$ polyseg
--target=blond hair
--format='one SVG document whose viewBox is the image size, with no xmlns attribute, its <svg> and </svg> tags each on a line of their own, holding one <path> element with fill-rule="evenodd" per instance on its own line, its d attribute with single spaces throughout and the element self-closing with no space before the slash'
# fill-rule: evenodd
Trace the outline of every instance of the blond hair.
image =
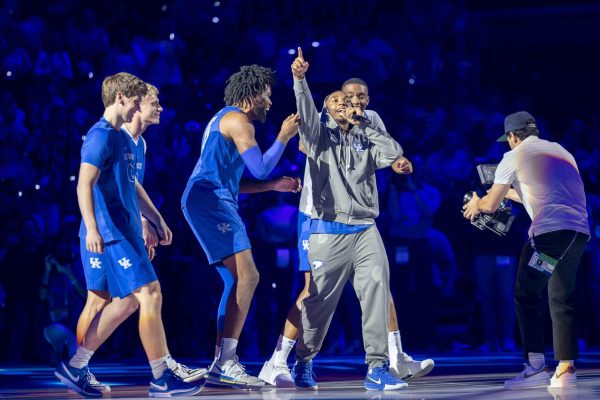
<svg viewBox="0 0 600 400">
<path fill-rule="evenodd" d="M 115 103 L 117 93 L 122 92 L 127 97 L 138 96 L 142 97 L 146 95 L 148 89 L 145 82 L 133 75 L 125 72 L 121 72 L 114 75 L 106 77 L 103 81 L 102 86 L 102 100 L 105 108 L 106 108 Z"/>
<path fill-rule="evenodd" d="M 147 91 L 146 95 L 153 95 L 157 96 L 159 95 L 159 91 L 157 87 L 149 83 L 146 83 Z"/>
</svg>

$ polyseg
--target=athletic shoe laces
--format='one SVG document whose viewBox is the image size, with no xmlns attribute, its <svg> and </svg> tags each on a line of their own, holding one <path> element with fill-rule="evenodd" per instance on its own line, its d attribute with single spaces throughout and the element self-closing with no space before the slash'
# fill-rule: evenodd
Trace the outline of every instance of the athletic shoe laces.
<svg viewBox="0 0 600 400">
<path fill-rule="evenodd" d="M 96 378 L 92 372 L 91 374 L 91 372 L 87 366 L 83 368 L 87 377 L 88 382 L 92 385 L 99 385 L 101 384 Z"/>
<path fill-rule="evenodd" d="M 231 360 L 231 365 L 227 370 L 227 375 L 228 375 L 234 378 L 241 378 L 250 376 L 245 372 L 245 367 L 241 364 L 239 363 L 239 359 L 237 355 Z"/>
<path fill-rule="evenodd" d="M 315 379 L 315 375 L 311 367 L 310 368 L 308 364 L 302 365 L 301 376 L 302 381 L 309 381 Z"/>
<path fill-rule="evenodd" d="M 192 374 L 193 371 L 194 370 L 185 365 L 180 363 L 176 363 L 170 369 L 172 370 L 174 374 L 179 375 L 177 374 L 182 373 L 188 375 Z"/>
</svg>

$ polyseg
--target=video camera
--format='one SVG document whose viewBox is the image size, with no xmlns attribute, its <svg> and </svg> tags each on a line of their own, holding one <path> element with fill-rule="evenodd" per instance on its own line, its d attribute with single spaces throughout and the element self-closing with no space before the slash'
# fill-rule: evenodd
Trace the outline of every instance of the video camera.
<svg viewBox="0 0 600 400">
<path fill-rule="evenodd" d="M 479 229 L 482 230 L 488 229 L 500 236 L 505 235 L 509 230 L 515 217 L 512 213 L 512 202 L 507 199 L 503 199 L 500 204 L 498 209 L 493 213 L 488 214 L 484 213 L 481 213 L 470 223 Z M 497 164 L 481 164 L 476 166 L 482 185 L 489 185 L 493 184 Z M 463 196 L 463 204 L 467 204 L 471 199 L 473 195 L 472 190 Z"/>
</svg>

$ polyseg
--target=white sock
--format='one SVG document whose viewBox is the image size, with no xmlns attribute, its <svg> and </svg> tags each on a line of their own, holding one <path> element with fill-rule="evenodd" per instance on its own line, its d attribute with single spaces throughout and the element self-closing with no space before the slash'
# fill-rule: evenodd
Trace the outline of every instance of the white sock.
<svg viewBox="0 0 600 400">
<path fill-rule="evenodd" d="M 165 356 L 151 361 L 149 363 L 152 370 L 152 374 L 154 378 L 155 379 L 156 379 L 160 378 L 167 369 L 167 360 L 171 358 L 170 354 Z"/>
<path fill-rule="evenodd" d="M 276 348 L 271 358 L 274 365 L 287 365 L 287 361 L 290 353 L 296 342 L 296 340 L 290 339 L 281 335 L 279 336 Z"/>
<path fill-rule="evenodd" d="M 82 346 L 78 346 L 76 352 L 70 360 L 69 365 L 74 368 L 78 368 L 79 369 L 87 366 L 91 358 L 94 353 L 94 351 L 86 349 Z"/>
<path fill-rule="evenodd" d="M 390 365 L 394 366 L 397 364 L 399 357 L 402 352 L 402 348 L 400 336 L 400 332 L 398 331 L 388 332 L 388 347 L 389 359 Z"/>
<path fill-rule="evenodd" d="M 535 353 L 529 352 L 528 355 L 528 360 L 531 367 L 537 370 L 538 370 L 545 366 L 545 355 L 542 353 Z"/>
<path fill-rule="evenodd" d="M 236 354 L 237 347 L 238 343 L 238 339 L 228 338 L 222 338 L 221 343 L 221 349 L 220 353 L 219 360 L 222 363 L 229 360 L 233 359 Z"/>
</svg>

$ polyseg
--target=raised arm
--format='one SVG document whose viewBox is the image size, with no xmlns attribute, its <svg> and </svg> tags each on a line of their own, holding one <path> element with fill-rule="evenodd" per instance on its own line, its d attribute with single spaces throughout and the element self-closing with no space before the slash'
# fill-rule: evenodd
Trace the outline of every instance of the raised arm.
<svg viewBox="0 0 600 400">
<path fill-rule="evenodd" d="M 314 151 L 319 140 L 320 120 L 319 112 L 316 107 L 311 93 L 305 78 L 305 74 L 309 67 L 309 63 L 304 60 L 302 49 L 298 46 L 298 56 L 293 62 L 291 66 L 294 82 L 293 86 L 296 99 L 297 110 L 300 116 L 300 137 L 307 155 L 311 155 Z"/>
<path fill-rule="evenodd" d="M 297 134 L 300 121 L 298 114 L 292 114 L 285 119 L 282 124 L 281 130 L 278 135 L 272 146 L 263 154 L 260 150 L 255 138 L 255 133 L 254 126 L 245 114 L 241 113 L 229 113 L 221 122 L 220 130 L 233 141 L 245 164 L 253 175 L 259 179 L 265 179 L 276 165 L 284 151 L 285 147 L 291 138 Z"/>
</svg>

